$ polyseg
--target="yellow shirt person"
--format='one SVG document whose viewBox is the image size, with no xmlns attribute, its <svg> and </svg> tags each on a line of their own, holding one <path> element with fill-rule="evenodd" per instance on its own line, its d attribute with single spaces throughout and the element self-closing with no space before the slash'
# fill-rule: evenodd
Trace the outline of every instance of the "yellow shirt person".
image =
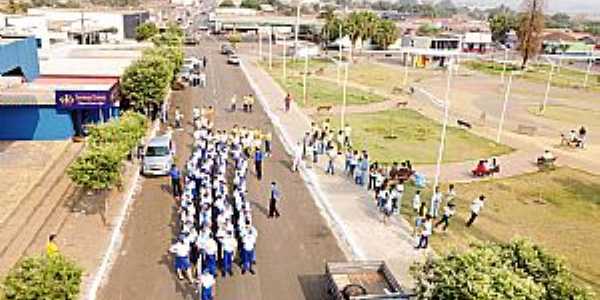
<svg viewBox="0 0 600 300">
<path fill-rule="evenodd" d="M 48 244 L 47 242 L 46 248 L 46 252 L 47 256 L 53 256 L 59 253 L 59 249 L 57 245 L 54 241 L 56 237 L 56 235 L 55 234 L 51 234 L 49 237 Z"/>
</svg>

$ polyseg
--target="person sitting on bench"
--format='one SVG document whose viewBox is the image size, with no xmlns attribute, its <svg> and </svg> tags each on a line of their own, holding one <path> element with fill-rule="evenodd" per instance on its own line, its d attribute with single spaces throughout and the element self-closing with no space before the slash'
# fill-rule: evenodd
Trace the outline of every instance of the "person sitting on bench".
<svg viewBox="0 0 600 300">
<path fill-rule="evenodd" d="M 480 160 L 475 169 L 473 170 L 472 171 L 473 175 L 478 176 L 476 177 L 481 177 L 489 174 L 489 170 L 486 164 L 486 160 Z"/>
<path fill-rule="evenodd" d="M 499 173 L 500 171 L 500 166 L 495 157 L 493 157 L 492 156 L 491 161 L 488 167 L 488 168 L 490 175 L 493 175 L 495 173 Z"/>
</svg>

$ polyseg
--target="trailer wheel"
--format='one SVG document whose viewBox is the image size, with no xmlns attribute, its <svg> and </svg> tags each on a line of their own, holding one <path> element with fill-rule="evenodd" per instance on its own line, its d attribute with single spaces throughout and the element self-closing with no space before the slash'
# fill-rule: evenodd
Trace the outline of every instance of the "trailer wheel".
<svg viewBox="0 0 600 300">
<path fill-rule="evenodd" d="M 345 286 L 342 290 L 342 294 L 345 300 L 346 299 L 350 299 L 350 297 L 360 296 L 365 295 L 367 294 L 367 290 L 362 286 L 358 284 L 350 284 Z"/>
</svg>

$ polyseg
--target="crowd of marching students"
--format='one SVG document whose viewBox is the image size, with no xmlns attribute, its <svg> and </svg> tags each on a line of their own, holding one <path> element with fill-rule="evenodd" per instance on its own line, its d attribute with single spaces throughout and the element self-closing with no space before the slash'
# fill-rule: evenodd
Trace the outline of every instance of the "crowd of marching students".
<svg viewBox="0 0 600 300">
<path fill-rule="evenodd" d="M 175 268 L 180 279 L 186 279 L 197 285 L 200 299 L 205 300 L 213 299 L 217 274 L 219 269 L 223 277 L 234 275 L 233 265 L 236 257 L 240 257 L 239 262 L 242 274 L 250 273 L 255 274 L 257 231 L 252 222 L 252 207 L 248 198 L 247 179 L 250 157 L 254 158 L 257 176 L 260 180 L 263 156 L 269 156 L 271 149 L 270 134 L 264 134 L 256 130 L 235 126 L 230 131 L 214 129 L 214 110 L 210 107 L 201 110 L 195 107 L 192 113 L 195 129 L 193 134 L 194 140 L 193 150 L 183 172 L 173 165 L 170 174 L 174 197 L 178 201 L 180 230 L 175 243 L 171 247 L 169 251 L 175 255 Z M 271 185 L 271 201 L 277 201 L 279 197 L 275 183 Z M 277 205 L 272 203 L 270 209 L 273 215 L 278 216 Z"/>
</svg>

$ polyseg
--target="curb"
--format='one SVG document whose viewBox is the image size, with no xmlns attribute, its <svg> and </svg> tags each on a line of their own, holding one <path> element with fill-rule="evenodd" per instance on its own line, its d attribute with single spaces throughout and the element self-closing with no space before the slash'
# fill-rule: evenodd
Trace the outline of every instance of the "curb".
<svg viewBox="0 0 600 300">
<path fill-rule="evenodd" d="M 139 172 L 135 172 L 131 180 L 131 184 L 124 197 L 124 203 L 119 213 L 115 218 L 116 224 L 112 232 L 109 244 L 102 258 L 101 263 L 94 275 L 90 285 L 84 293 L 85 295 L 84 299 L 94 300 L 97 298 L 97 294 L 104 280 L 109 273 L 116 259 L 115 255 L 120 248 L 123 238 L 125 222 L 129 215 L 130 210 L 129 209 L 134 202 L 136 198 L 134 197 L 140 189 L 143 180 Z M 150 139 L 155 136 L 160 126 L 160 120 L 156 120 L 152 126 L 149 136 Z"/>
</svg>

